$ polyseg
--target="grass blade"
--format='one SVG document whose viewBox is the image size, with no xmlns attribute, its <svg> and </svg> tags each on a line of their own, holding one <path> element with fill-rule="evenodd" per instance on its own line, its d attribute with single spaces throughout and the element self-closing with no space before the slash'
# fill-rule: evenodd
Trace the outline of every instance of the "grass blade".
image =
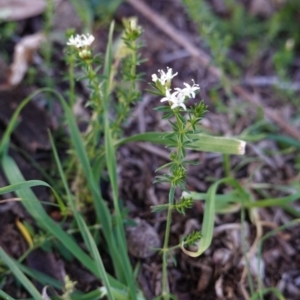
<svg viewBox="0 0 300 300">
<path fill-rule="evenodd" d="M 0 188 L 0 195 L 11 192 L 14 192 L 19 190 L 37 186 L 45 186 L 50 188 L 54 194 L 58 202 L 60 208 L 63 214 L 66 210 L 66 208 L 61 198 L 53 188 L 47 183 L 43 181 L 39 180 L 28 180 L 30 181 L 25 181 L 12 184 L 5 187 Z"/>
<path fill-rule="evenodd" d="M 88 243 L 88 247 L 96 263 L 96 266 L 98 270 L 99 274 L 101 274 L 104 285 L 105 286 L 107 291 L 107 295 L 110 300 L 114 300 L 114 299 L 109 281 L 107 277 L 103 262 L 100 255 L 94 240 L 88 228 L 81 215 L 80 214 L 78 219 L 80 228 L 83 228 L 84 232 L 87 237 L 86 239 Z"/>
<path fill-rule="evenodd" d="M 106 273 L 103 263 L 96 245 L 94 240 L 85 222 L 82 217 L 78 212 L 73 198 L 70 190 L 68 186 L 66 178 L 63 171 L 62 166 L 52 137 L 50 133 L 50 139 L 55 159 L 59 172 L 61 178 L 66 192 L 68 197 L 69 202 L 75 217 L 77 223 L 80 229 L 81 234 L 85 242 L 85 244 L 88 248 L 90 253 L 95 260 L 99 275 L 100 273 L 107 291 L 108 298 L 112 300 L 114 299 L 112 295 L 111 289 Z"/>
<path fill-rule="evenodd" d="M 226 154 L 233 154 L 240 155 L 244 154 L 245 146 L 245 142 L 241 140 L 234 138 L 220 137 L 216 137 L 198 133 L 196 134 L 188 134 L 189 139 L 195 140 L 187 148 L 199 151 L 212 152 L 216 152 Z M 129 137 L 118 140 L 115 145 L 118 146 L 131 142 L 142 141 L 151 142 L 156 144 L 167 145 L 171 142 L 168 138 L 163 137 L 170 133 L 168 132 L 163 133 L 159 132 L 149 132 L 135 135 Z"/>
<path fill-rule="evenodd" d="M 47 214 L 33 192 L 28 188 L 16 191 L 17 196 L 23 200 L 22 203 L 26 209 L 33 217 L 36 221 L 38 225 L 57 238 L 79 261 L 88 269 L 99 278 L 102 279 L 100 274 L 95 266 L 95 262 L 79 247 L 72 237 L 62 230 L 60 226 L 53 221 Z M 2 164 L 3 170 L 9 182 L 14 183 L 25 181 L 19 169 L 13 159 L 6 155 L 2 157 Z M 109 279 L 110 284 L 114 287 L 121 290 L 126 290 L 125 286 L 111 276 L 107 275 Z"/>
<path fill-rule="evenodd" d="M 110 99 L 110 81 L 111 77 L 112 55 L 112 37 L 114 26 L 113 22 L 110 27 L 108 44 L 107 45 L 105 62 L 104 69 L 104 75 L 106 79 L 103 86 L 104 129 L 105 149 L 105 153 L 108 171 L 112 190 L 115 214 L 116 218 L 116 226 L 117 246 L 119 249 L 118 258 L 122 261 L 121 268 L 123 277 L 127 283 L 129 288 L 130 293 L 132 300 L 136 299 L 136 288 L 134 283 L 132 267 L 129 261 L 126 242 L 125 233 L 123 225 L 123 219 L 120 211 L 118 190 L 117 169 L 116 157 L 114 144 L 113 142 L 109 119 L 109 108 L 108 104 Z"/>
<path fill-rule="evenodd" d="M 10 136 L 15 126 L 18 117 L 21 111 L 32 98 L 42 92 L 48 92 L 56 95 L 62 106 L 65 112 L 66 120 L 69 126 L 71 138 L 77 156 L 85 174 L 89 188 L 92 194 L 98 220 L 101 220 L 101 224 L 103 228 L 103 232 L 109 248 L 109 252 L 114 257 L 113 264 L 119 263 L 114 267 L 117 273 L 123 263 L 118 257 L 118 249 L 113 236 L 112 222 L 110 213 L 107 206 L 102 197 L 97 183 L 94 178 L 87 154 L 83 145 L 83 141 L 75 119 L 73 114 L 67 103 L 61 95 L 56 91 L 50 88 L 44 88 L 37 91 L 25 99 L 16 110 L 6 129 L 0 143 L 0 155 L 2 155 L 2 162 L 5 174 L 11 183 L 16 183 L 25 182 L 24 178 L 12 158 L 5 154 Z M 39 201 L 31 190 L 29 188 L 16 191 L 17 196 L 22 199 L 22 203 L 29 212 L 35 218 L 39 225 L 58 238 L 59 241 L 79 260 L 92 272 L 101 279 L 101 275 L 95 267 L 92 259 L 81 249 L 77 245 L 72 238 L 63 231 L 45 212 Z M 110 283 L 116 288 L 120 290 L 126 290 L 120 282 L 108 275 Z"/>
<path fill-rule="evenodd" d="M 7 300 L 17 300 L 13 298 L 6 293 L 0 289 L 0 297 L 1 295 L 2 299 Z"/>
<path fill-rule="evenodd" d="M 43 297 L 31 282 L 18 267 L 14 262 L 5 252 L 1 246 L 0 248 L 0 257 L 3 261 L 9 268 L 10 270 L 15 276 L 22 284 L 27 291 L 37 300 L 43 300 Z"/>
<path fill-rule="evenodd" d="M 233 138 L 222 137 L 218 137 L 210 136 L 202 134 L 189 134 L 188 137 L 193 140 L 195 139 L 197 141 L 193 141 L 189 147 L 191 149 L 193 149 L 199 151 L 216 152 L 226 154 L 230 154 L 243 155 L 245 151 L 245 147 L 246 143 L 243 141 Z"/>
<path fill-rule="evenodd" d="M 214 223 L 214 219 L 216 211 L 215 209 L 216 195 L 217 190 L 220 184 L 226 183 L 232 186 L 239 192 L 241 198 L 242 203 L 248 202 L 248 194 L 245 193 L 243 189 L 237 181 L 231 178 L 225 178 L 215 182 L 209 189 L 207 195 L 207 199 L 205 207 L 203 220 L 202 225 L 202 237 L 197 251 L 195 252 L 189 251 L 185 249 L 183 243 L 181 246 L 182 251 L 188 255 L 192 257 L 196 257 L 201 255 L 207 250 L 211 243 L 213 235 Z"/>
<path fill-rule="evenodd" d="M 290 195 L 278 198 L 263 199 L 254 201 L 248 201 L 243 203 L 245 208 L 264 207 L 272 207 L 277 206 L 284 207 L 288 204 L 292 202 L 300 199 L 300 193 L 296 193 Z M 221 210 L 225 209 L 224 208 L 231 203 L 240 203 L 241 201 L 240 195 L 236 192 L 231 192 L 224 195 L 223 194 L 219 195 L 215 195 L 216 207 L 216 211 Z M 201 200 L 208 201 L 209 197 L 208 193 L 202 193 L 192 192 L 184 194 L 186 196 L 191 197 L 195 200 Z"/>
<path fill-rule="evenodd" d="M 49 90 L 47 89 L 43 89 L 35 92 L 23 100 L 14 112 L 11 118 L 9 123 L 6 128 L 4 133 L 0 141 L 0 155 L 4 152 L 8 144 L 11 134 L 15 128 L 19 115 L 22 110 L 33 98 L 44 90 Z"/>
<path fill-rule="evenodd" d="M 28 267 L 23 265 L 19 262 L 15 260 L 14 261 L 17 266 L 23 273 L 32 278 L 38 282 L 45 286 L 48 285 L 60 290 L 63 290 L 63 283 L 59 282 L 58 280 L 51 277 L 43 273 L 33 269 L 28 268 Z"/>
</svg>

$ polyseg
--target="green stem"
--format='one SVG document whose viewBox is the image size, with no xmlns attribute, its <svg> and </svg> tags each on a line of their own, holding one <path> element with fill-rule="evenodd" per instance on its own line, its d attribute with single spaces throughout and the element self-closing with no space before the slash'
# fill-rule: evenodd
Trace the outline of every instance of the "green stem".
<svg viewBox="0 0 300 300">
<path fill-rule="evenodd" d="M 52 64 L 51 60 L 53 53 L 52 48 L 53 50 L 52 43 L 52 42 L 50 38 L 50 34 L 52 30 L 53 21 L 54 9 L 54 5 L 53 0 L 47 0 L 46 3 L 46 8 L 44 20 L 44 30 L 45 40 L 43 49 L 43 53 L 45 61 L 46 71 L 45 83 L 47 87 L 52 88 L 54 87 L 54 80 L 52 76 L 51 75 L 51 68 Z M 53 109 L 52 101 L 50 101 L 50 93 L 48 93 L 47 97 L 49 109 L 51 113 Z"/>
<path fill-rule="evenodd" d="M 137 55 L 137 49 L 138 49 L 135 39 L 134 41 L 130 41 L 130 43 L 128 47 L 131 51 L 131 56 L 130 65 L 131 63 L 130 72 L 130 87 L 128 91 L 127 92 L 127 97 L 125 97 L 124 105 L 123 109 L 119 115 L 118 115 L 116 120 L 112 125 L 112 130 L 114 135 L 121 126 L 122 123 L 125 119 L 129 111 L 129 110 L 134 98 L 134 94 L 137 89 L 136 77 Z M 124 82 L 127 81 L 125 76 L 123 79 Z"/>
<path fill-rule="evenodd" d="M 223 154 L 223 162 L 224 176 L 227 177 L 231 177 L 230 166 L 230 156 L 227 154 Z"/>
<path fill-rule="evenodd" d="M 103 111 L 102 106 L 102 101 L 99 86 L 100 83 L 98 82 L 96 73 L 95 72 L 90 61 L 87 61 L 87 72 L 88 78 L 90 81 L 92 85 L 93 92 L 94 92 L 96 96 L 93 100 L 95 100 L 93 104 L 95 106 L 97 114 L 101 115 Z"/>
<path fill-rule="evenodd" d="M 136 77 L 135 79 L 136 74 L 137 56 L 137 48 L 136 41 L 132 41 L 132 52 L 131 56 L 132 60 L 131 71 L 131 91 L 134 91 L 136 88 Z"/>
<path fill-rule="evenodd" d="M 184 147 L 182 142 L 183 140 L 183 138 L 187 131 L 189 130 L 190 124 L 188 124 L 184 127 L 179 117 L 179 113 L 181 113 L 177 110 L 174 110 L 174 113 L 178 127 L 177 140 L 178 144 L 177 145 L 177 162 L 180 163 L 184 157 L 184 153 L 183 149 Z"/>
<path fill-rule="evenodd" d="M 176 186 L 172 185 L 169 192 L 169 200 L 167 216 L 167 221 L 166 226 L 164 243 L 162 251 L 163 251 L 163 259 L 162 282 L 162 298 L 165 300 L 169 300 L 170 296 L 169 292 L 169 288 L 167 274 L 168 254 L 172 248 L 168 248 L 170 232 L 171 224 L 171 219 L 174 201 L 175 192 Z M 185 134 L 185 129 L 179 117 L 179 111 L 174 109 L 174 113 L 178 127 L 177 144 L 177 151 L 176 164 L 178 168 L 180 167 L 184 154 L 182 140 L 183 140 L 182 136 Z"/>
<path fill-rule="evenodd" d="M 70 105 L 73 110 L 75 103 L 75 81 L 74 70 L 75 58 L 73 53 L 72 53 L 69 58 L 68 62 L 69 66 L 68 70 L 69 76 L 69 87 L 70 91 L 69 93 L 70 101 Z"/>
<path fill-rule="evenodd" d="M 87 136 L 86 141 L 86 145 L 88 145 L 88 152 L 90 157 L 94 158 L 96 146 L 98 142 L 98 137 L 103 130 L 99 121 L 99 117 L 103 115 L 103 110 L 102 99 L 99 86 L 100 84 L 97 79 L 97 75 L 95 71 L 92 66 L 92 61 L 86 61 L 86 72 L 90 85 L 91 90 L 92 88 L 92 97 L 91 97 L 93 108 L 94 106 L 94 111 L 91 118 L 90 124 L 87 129 L 86 134 Z"/>
<path fill-rule="evenodd" d="M 170 202 L 170 200 L 174 201 L 172 200 L 174 199 L 169 199 L 169 204 L 168 208 L 165 235 L 163 249 L 162 248 L 163 254 L 163 259 L 162 280 L 162 296 L 164 300 L 169 300 L 169 288 L 167 275 L 168 255 L 169 250 L 168 246 L 170 233 L 171 223 L 171 219 L 173 206 Z M 174 198 L 174 194 L 175 188 L 173 185 L 170 190 L 169 196 L 171 196 L 168 198 Z"/>
</svg>

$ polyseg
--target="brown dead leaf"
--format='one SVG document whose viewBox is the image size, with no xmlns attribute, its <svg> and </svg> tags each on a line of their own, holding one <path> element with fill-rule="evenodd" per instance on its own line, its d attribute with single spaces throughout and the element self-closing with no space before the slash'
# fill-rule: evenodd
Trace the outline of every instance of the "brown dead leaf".
<svg viewBox="0 0 300 300">
<path fill-rule="evenodd" d="M 45 0 L 0 0 L 0 20 L 3 21 L 17 21 L 36 16 L 44 12 L 46 8 L 47 1 Z M 58 5 L 61 1 L 62 0 L 53 0 L 54 4 L 54 5 Z"/>
<path fill-rule="evenodd" d="M 1 9 L 0 14 L 0 19 L 3 19 L 9 21 L 17 21 L 21 20 L 41 14 L 45 9 L 46 7 L 46 1 L 42 0 L 29 0 L 31 1 L 25 0 L 0 0 L 0 5 Z"/>
<path fill-rule="evenodd" d="M 249 9 L 251 14 L 255 16 L 267 17 L 272 15 L 274 12 L 274 7 L 271 0 L 252 0 Z"/>
<path fill-rule="evenodd" d="M 26 36 L 20 40 L 18 44 L 15 45 L 13 60 L 13 62 L 10 67 L 10 70 L 7 84 L 10 86 L 14 86 L 19 84 L 22 80 L 28 68 L 28 65 L 32 59 L 34 52 L 39 48 L 41 44 L 44 40 L 44 35 L 41 33 L 37 33 L 35 34 Z"/>
</svg>

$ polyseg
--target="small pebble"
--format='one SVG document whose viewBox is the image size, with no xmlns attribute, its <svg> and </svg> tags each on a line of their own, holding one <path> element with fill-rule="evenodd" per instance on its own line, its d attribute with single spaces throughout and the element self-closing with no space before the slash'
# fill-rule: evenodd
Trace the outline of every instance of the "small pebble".
<svg viewBox="0 0 300 300">
<path fill-rule="evenodd" d="M 138 226 L 132 227 L 127 227 L 126 232 L 128 243 L 128 250 L 131 255 L 138 258 L 147 258 L 155 254 L 156 251 L 152 248 L 160 248 L 160 240 L 158 234 L 154 228 L 150 224 L 143 220 L 136 218 L 135 221 Z"/>
</svg>

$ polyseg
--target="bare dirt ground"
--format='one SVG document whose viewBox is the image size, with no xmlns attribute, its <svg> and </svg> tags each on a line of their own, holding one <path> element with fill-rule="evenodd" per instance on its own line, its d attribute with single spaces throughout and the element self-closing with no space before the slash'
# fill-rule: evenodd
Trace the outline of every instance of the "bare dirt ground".
<svg viewBox="0 0 300 300">
<path fill-rule="evenodd" d="M 123 17 L 136 16 L 144 30 L 143 38 L 145 45 L 140 54 L 148 60 L 139 69 L 146 74 L 140 87 L 142 91 L 146 89 L 153 73 L 168 66 L 180 74 L 173 81 L 178 86 L 193 79 L 200 85 L 201 89 L 195 102 L 203 99 L 209 110 L 202 123 L 205 129 L 212 134 L 224 136 L 237 136 L 258 120 L 258 116 L 261 112 L 281 133 L 299 140 L 299 131 L 289 123 L 295 116 L 295 104 L 284 100 L 284 95 L 275 92 L 273 87 L 242 83 L 243 77 L 229 99 L 220 85 L 220 78 L 217 68 L 211 67 L 201 53 L 210 56 L 209 50 L 197 32 L 197 26 L 189 19 L 180 0 L 150 1 L 130 1 L 119 7 L 114 16 L 118 27 Z M 279 207 L 253 209 L 242 223 L 240 210 L 230 213 L 217 215 L 215 219 L 215 232 L 212 246 L 199 258 L 188 257 L 180 249 L 173 252 L 177 263 L 169 262 L 170 291 L 180 300 L 249 299 L 248 273 L 253 277 L 255 286 L 260 275 L 266 287 L 276 287 L 290 300 L 300 299 L 300 237 L 298 227 L 292 227 L 270 238 L 263 244 L 260 271 L 257 267 L 259 238 L 272 230 L 296 218 Z M 147 299 L 153 299 L 161 292 L 161 256 L 157 254 L 145 258 L 149 241 L 163 240 L 166 219 L 164 213 L 151 213 L 150 206 L 167 202 L 168 186 L 161 184 L 153 184 L 156 169 L 168 160 L 169 150 L 158 146 L 139 143 L 122 146 L 118 152 L 120 196 L 129 210 L 129 216 L 141 223 L 142 232 L 128 233 L 129 249 L 133 266 L 140 262 L 139 283 Z M 264 195 L 256 187 L 266 185 L 271 186 L 264 198 L 286 196 L 291 191 L 273 188 L 276 186 L 299 186 L 299 171 L 296 167 L 296 157 L 292 154 L 280 152 L 279 142 L 270 139 L 249 143 L 244 157 L 232 156 L 230 160 L 231 169 L 238 180 L 256 199 L 262 199 Z M 54 106 L 54 115 L 49 115 L 41 104 L 44 99 L 38 99 L 23 111 L 21 121 L 11 140 L 17 148 L 25 150 L 37 161 L 46 167 L 51 159 L 51 154 L 47 131 L 47 127 L 57 128 L 59 107 Z M 28 266 L 44 272 L 60 280 L 64 271 L 78 282 L 76 287 L 87 292 L 100 283 L 74 261 L 66 261 L 56 252 L 36 250 L 24 261 Z M 12 257 L 19 258 L 28 247 L 16 225 L 16 219 L 31 220 L 19 203 L 0 204 L 0 244 Z M 188 187 L 191 191 L 205 192 L 215 180 L 225 177 L 222 155 L 211 153 L 197 153 L 190 150 L 189 157 L 201 163 L 188 169 Z M 133 110 L 132 116 L 124 128 L 126 135 L 149 131 L 167 131 L 170 125 L 153 109 L 160 100 L 144 91 L 141 100 Z M 22 83 L 15 87 L 3 88 L 8 80 L 5 75 L 1 80 L 0 101 L 0 133 L 2 133 L 18 103 L 39 86 L 42 82 Z M 182 236 L 201 227 L 204 205 L 199 200 L 186 215 L 174 214 L 171 232 L 170 244 L 176 245 Z M 37 32 L 42 28 L 40 15 L 19 21 L 16 37 L 9 44 L 1 46 L 1 50 L 12 54 L 14 45 L 20 37 Z M 11 150 L 27 179 L 43 179 L 41 175 L 19 149 Z M 266 77 L 273 77 L 274 71 L 270 66 L 270 58 L 266 55 L 243 70 L 244 74 L 262 74 Z M 65 67 L 61 57 L 63 44 L 57 40 L 53 45 L 52 76 L 61 77 L 60 66 Z M 79 23 L 66 5 L 64 13 L 71 15 L 53 29 L 59 32 L 70 26 L 76 27 Z M 4 287 L 5 292 L 21 300 L 27 294 L 16 286 L 10 277 Z M 99 27 L 92 33 L 96 36 L 95 48 L 104 50 L 106 45 L 106 28 Z M 40 76 L 46 73 L 42 56 L 35 54 L 32 64 Z M 298 82 L 300 66 L 298 56 L 293 65 L 292 81 Z M 43 187 L 35 190 L 42 201 L 49 201 L 48 192 Z M 239 47 L 231 49 L 231 60 L 239 62 Z M 180 40 L 187 39 L 194 47 L 183 45 L 171 35 L 175 32 Z M 0 74 L 8 74 L 7 63 L 2 59 Z M 87 97 L 84 88 L 79 84 L 77 88 L 81 98 Z M 218 105 L 211 90 L 216 90 L 222 103 Z M 219 1 L 212 1 L 212 9 L 220 9 Z M 65 84 L 57 81 L 57 89 L 64 91 Z M 0 186 L 4 186 L 6 181 L 0 172 Z M 265 299 L 278 299 L 270 294 L 266 294 Z M 248 262 L 246 266 L 243 252 L 247 252 Z M 229 192 L 224 185 L 219 193 Z M 51 215 L 55 220 L 57 212 L 50 210 Z M 260 112 L 256 105 L 258 100 L 262 108 Z M 175 31 L 168 34 L 168 25 Z M 140 234 L 138 241 L 132 237 Z M 138 4 L 146 4 L 146 10 Z M 106 193 L 109 199 L 109 186 Z M 13 57 L 8 55 L 8 62 Z"/>
</svg>

